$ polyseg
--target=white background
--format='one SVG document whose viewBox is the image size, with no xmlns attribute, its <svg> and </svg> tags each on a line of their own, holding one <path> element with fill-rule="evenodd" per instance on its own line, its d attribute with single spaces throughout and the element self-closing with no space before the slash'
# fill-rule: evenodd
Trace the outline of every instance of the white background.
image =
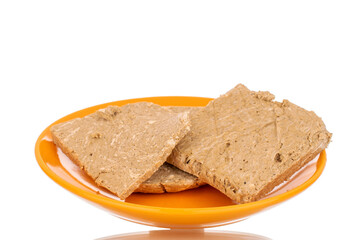
<svg viewBox="0 0 360 240">
<path fill-rule="evenodd" d="M 253 233 L 276 239 L 355 239 L 359 237 L 359 198 L 357 194 L 359 187 L 359 133 L 360 27 L 360 1 L 320 1 L 316 0 L 290 1 L 173 1 L 169 0 L 125 1 L 34 0 L 30 1 L 0 0 L 0 64 L 1 144 L 0 239 L 93 239 L 117 234 L 156 229 L 121 220 L 86 203 L 60 187 L 47 177 L 37 165 L 34 155 L 35 141 L 44 128 L 59 118 L 80 109 L 106 102 L 138 97 L 174 95 L 216 97 L 232 88 L 238 83 L 243 83 L 253 90 L 268 90 L 276 95 L 278 100 L 285 98 L 309 110 L 313 110 L 322 117 L 333 137 L 328 149 L 328 162 L 323 174 L 316 183 L 300 195 L 281 205 L 243 221 L 215 229 Z"/>
</svg>

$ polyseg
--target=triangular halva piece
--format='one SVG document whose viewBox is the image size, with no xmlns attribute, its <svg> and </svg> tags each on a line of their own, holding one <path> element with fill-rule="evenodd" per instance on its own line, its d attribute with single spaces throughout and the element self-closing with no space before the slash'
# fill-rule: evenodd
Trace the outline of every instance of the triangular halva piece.
<svg viewBox="0 0 360 240">
<path fill-rule="evenodd" d="M 170 164 L 165 162 L 153 175 L 139 186 L 134 192 L 151 193 L 158 193 L 173 192 L 177 192 L 195 188 L 207 184 L 204 182 L 199 180 L 199 178 L 186 172 L 185 172 Z"/>
<path fill-rule="evenodd" d="M 238 203 L 245 203 L 258 200 L 280 183 L 288 178 L 323 150 L 329 143 L 331 136 L 321 119 L 313 112 L 305 110 L 285 100 L 281 103 L 273 101 L 274 96 L 268 92 L 252 92 L 242 85 L 238 85 L 227 93 L 212 101 L 202 110 L 190 115 L 192 129 L 179 143 L 168 160 L 171 164 L 198 177 L 219 190 Z"/>
<path fill-rule="evenodd" d="M 87 174 L 93 178 L 98 185 L 106 188 L 117 195 L 119 198 L 124 199 L 132 193 L 140 184 L 146 180 L 164 163 L 179 140 L 184 137 L 190 128 L 188 114 L 186 113 L 174 113 L 163 107 L 150 103 L 141 102 L 139 103 L 129 104 L 121 107 L 111 106 L 100 110 L 83 118 L 75 119 L 53 126 L 51 130 L 54 141 L 68 157 L 78 164 Z"/>
</svg>

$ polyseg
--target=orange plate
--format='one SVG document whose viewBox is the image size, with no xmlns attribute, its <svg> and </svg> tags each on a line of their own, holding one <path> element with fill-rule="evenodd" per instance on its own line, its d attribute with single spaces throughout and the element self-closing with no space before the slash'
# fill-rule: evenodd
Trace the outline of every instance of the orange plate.
<svg viewBox="0 0 360 240">
<path fill-rule="evenodd" d="M 120 218 L 139 223 L 152 226 L 172 228 L 199 228 L 219 226 L 243 220 L 251 215 L 276 205 L 298 194 L 307 188 L 318 179 L 324 169 L 326 161 L 326 154 L 324 150 L 318 158 L 314 160 L 299 172 L 294 175 L 292 179 L 265 198 L 255 202 L 244 204 L 235 204 L 223 194 L 209 186 L 202 187 L 177 193 L 151 194 L 134 193 L 123 202 L 112 194 L 97 185 L 74 164 L 54 145 L 49 130 L 52 125 L 75 118 L 85 116 L 109 105 L 122 105 L 135 102 L 146 101 L 165 106 L 205 106 L 212 98 L 190 97 L 151 97 L 145 98 L 125 100 L 98 105 L 78 111 L 62 118 L 52 124 L 43 131 L 36 142 L 35 153 L 38 163 L 44 172 L 53 180 L 61 186 L 92 204 L 103 209 Z"/>
</svg>

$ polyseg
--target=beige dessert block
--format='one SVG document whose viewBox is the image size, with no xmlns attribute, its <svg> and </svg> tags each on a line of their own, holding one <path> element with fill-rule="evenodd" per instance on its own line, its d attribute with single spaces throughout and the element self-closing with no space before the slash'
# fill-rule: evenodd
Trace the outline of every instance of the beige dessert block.
<svg viewBox="0 0 360 240">
<path fill-rule="evenodd" d="M 190 128 L 189 118 L 187 113 L 174 113 L 161 106 L 150 103 L 140 102 L 119 107 L 115 106 L 109 106 L 85 117 L 76 119 L 53 126 L 51 130 L 54 141 L 68 157 L 78 164 L 87 174 L 93 178 L 98 185 L 106 188 L 121 198 L 124 199 L 132 193 L 140 184 L 146 180 L 164 163 L 171 152 L 180 139 L 183 138 Z"/>
<path fill-rule="evenodd" d="M 170 164 L 164 163 L 149 179 L 142 183 L 139 187 L 135 192 L 150 193 L 155 193 L 176 192 L 196 188 L 207 183 L 201 181 L 195 176 L 185 172 Z"/>
<path fill-rule="evenodd" d="M 238 203 L 246 203 L 260 199 L 277 185 L 288 178 L 323 150 L 330 143 L 331 134 L 327 131 L 323 122 L 314 112 L 308 111 L 293 104 L 286 100 L 282 102 L 275 102 L 273 95 L 268 92 L 252 92 L 242 85 L 238 85 L 227 93 L 212 101 L 203 109 L 191 114 L 192 129 L 179 143 L 168 160 L 171 164 L 198 177 L 219 190 Z"/>
</svg>

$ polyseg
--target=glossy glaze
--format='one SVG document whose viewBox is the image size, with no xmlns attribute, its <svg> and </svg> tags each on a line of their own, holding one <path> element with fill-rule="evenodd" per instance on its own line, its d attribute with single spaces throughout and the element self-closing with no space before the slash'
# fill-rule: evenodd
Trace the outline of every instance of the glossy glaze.
<svg viewBox="0 0 360 240">
<path fill-rule="evenodd" d="M 229 199 L 218 191 L 209 186 L 205 186 L 198 189 L 190 190 L 179 193 L 155 194 L 143 194 L 139 193 L 133 194 L 125 201 L 121 201 L 115 196 L 106 190 L 99 187 L 61 152 L 53 143 L 49 131 L 50 125 L 39 137 L 35 147 L 36 158 L 40 166 L 48 176 L 61 186 L 94 205 L 108 211 L 114 215 L 127 220 L 154 226 L 176 228 L 193 228 L 218 226 L 242 220 L 253 214 L 278 204 L 296 195 L 306 189 L 322 174 L 326 161 L 325 150 L 320 154 L 319 159 L 313 161 L 300 171 L 289 181 L 265 198 L 259 201 L 240 205 L 235 204 Z M 150 98 L 132 99 L 98 105 L 76 112 L 58 120 L 54 124 L 78 117 L 82 117 L 109 105 L 116 105 L 120 106 L 129 103 L 147 101 L 166 106 L 204 106 L 212 99 L 195 97 L 154 97 Z"/>
</svg>

